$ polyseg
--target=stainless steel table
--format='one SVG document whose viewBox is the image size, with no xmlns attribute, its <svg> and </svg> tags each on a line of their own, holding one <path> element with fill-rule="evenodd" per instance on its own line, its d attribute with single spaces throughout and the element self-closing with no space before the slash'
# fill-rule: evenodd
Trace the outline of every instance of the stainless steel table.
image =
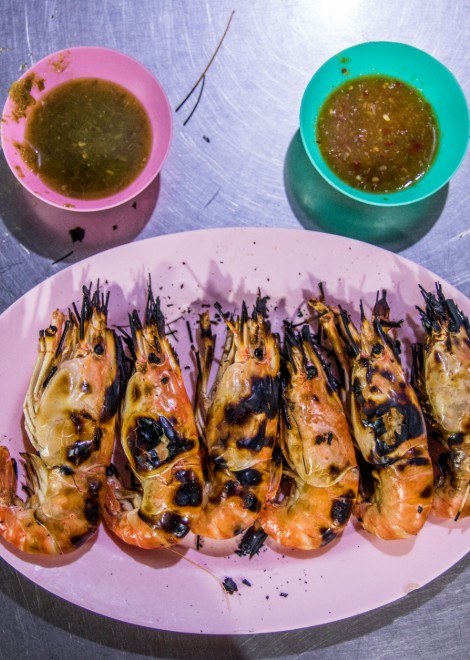
<svg viewBox="0 0 470 660">
<path fill-rule="evenodd" d="M 12 81 L 33 62 L 54 51 L 76 45 L 101 45 L 115 48 L 139 59 L 160 78 L 174 109 L 186 95 L 210 59 L 233 9 L 235 13 L 225 40 L 206 77 L 204 93 L 191 121 L 183 125 L 195 103 L 195 96 L 174 117 L 174 137 L 171 152 L 160 178 L 139 198 L 137 206 L 100 213 L 100 220 L 50 208 L 23 192 L 0 155 L 0 312 L 34 285 L 71 263 L 116 244 L 165 233 L 219 226 L 281 226 L 341 232 L 382 245 L 425 265 L 469 295 L 470 291 L 470 231 L 467 212 L 469 169 L 468 158 L 450 184 L 429 200 L 413 207 L 386 211 L 358 206 L 330 190 L 313 172 L 299 143 L 298 112 L 302 91 L 315 69 L 327 58 L 347 46 L 367 40 L 395 40 L 409 43 L 432 53 L 452 70 L 468 94 L 469 88 L 469 3 L 456 0 L 396 0 L 384 4 L 369 0 L 271 0 L 196 0 L 40 1 L 1 0 L 0 7 L 0 90 L 3 100 Z M 159 632 L 118 623 L 73 606 L 41 590 L 2 562 L 0 589 L 0 657 L 9 658 L 161 657 L 290 658 L 457 658 L 470 649 L 468 557 L 433 582 L 387 607 L 344 621 L 305 630 L 269 635 L 213 638 Z M 79 225 L 86 230 L 84 241 L 72 243 L 69 230 Z M 71 256 L 53 264 L 73 249 Z"/>
</svg>

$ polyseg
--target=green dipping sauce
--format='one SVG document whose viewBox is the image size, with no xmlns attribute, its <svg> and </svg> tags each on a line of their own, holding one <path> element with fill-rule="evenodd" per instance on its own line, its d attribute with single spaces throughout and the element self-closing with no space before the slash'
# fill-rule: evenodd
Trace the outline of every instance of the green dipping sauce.
<svg viewBox="0 0 470 660">
<path fill-rule="evenodd" d="M 320 110 L 316 127 L 316 140 L 325 162 L 344 182 L 355 188 L 369 192 L 389 193 L 405 189 L 420 179 L 429 170 L 437 151 L 439 136 L 437 120 L 431 107 L 418 90 L 399 80 L 388 76 L 373 75 L 360 77 L 344 83 L 330 94 Z"/>
<path fill-rule="evenodd" d="M 56 87 L 42 97 L 28 116 L 24 141 L 21 149 L 24 160 L 50 188 L 66 196 L 79 199 L 98 199 L 112 195 L 124 189 L 136 178 L 146 165 L 152 147 L 152 130 L 147 113 L 136 97 L 120 85 L 102 79 L 82 78 L 70 81 Z"/>
</svg>

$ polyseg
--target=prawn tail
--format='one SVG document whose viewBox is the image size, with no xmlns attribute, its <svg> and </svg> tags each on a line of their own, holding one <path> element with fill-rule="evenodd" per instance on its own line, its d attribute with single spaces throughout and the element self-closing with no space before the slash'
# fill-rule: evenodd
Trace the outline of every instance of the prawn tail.
<svg viewBox="0 0 470 660">
<path fill-rule="evenodd" d="M 250 559 L 255 555 L 259 553 L 265 542 L 268 536 L 268 535 L 258 523 L 255 523 L 245 532 L 235 553 L 240 556 L 250 555 Z"/>
<path fill-rule="evenodd" d="M 16 490 L 17 478 L 17 472 L 16 461 L 11 457 L 7 448 L 3 446 L 0 446 L 0 504 L 5 505 L 9 504 L 13 494 Z"/>
</svg>

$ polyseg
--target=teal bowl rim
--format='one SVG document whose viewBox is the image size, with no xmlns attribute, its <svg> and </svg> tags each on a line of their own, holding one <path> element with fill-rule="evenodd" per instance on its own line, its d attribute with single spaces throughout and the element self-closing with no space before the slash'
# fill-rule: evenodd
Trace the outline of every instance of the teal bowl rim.
<svg viewBox="0 0 470 660">
<path fill-rule="evenodd" d="M 465 157 L 469 141 L 470 123 L 470 116 L 467 100 L 462 88 L 454 74 L 440 61 L 425 51 L 406 43 L 394 41 L 366 41 L 346 48 L 326 60 L 314 73 L 304 91 L 300 106 L 299 119 L 300 133 L 303 145 L 309 159 L 323 179 L 340 192 L 358 202 L 370 205 L 382 207 L 402 206 L 421 201 L 434 194 L 447 184 L 459 168 Z M 461 98 L 462 104 L 466 111 L 466 142 L 460 158 L 452 169 L 440 183 L 430 190 L 417 195 L 411 199 L 394 201 L 392 197 L 404 191 L 398 191 L 390 193 L 370 193 L 352 187 L 341 180 L 330 168 L 321 155 L 319 157 L 324 165 L 327 172 L 321 170 L 316 162 L 317 158 L 312 148 L 315 134 L 314 129 L 310 136 L 305 135 L 304 127 L 306 123 L 304 120 L 306 101 L 310 94 L 318 74 L 327 67 L 338 63 L 343 58 L 350 58 L 354 51 L 360 48 L 366 48 L 371 46 L 378 46 L 391 47 L 398 46 L 406 50 L 413 51 L 425 56 L 436 67 L 442 70 L 454 84 L 456 93 Z M 372 62 L 370 74 L 365 73 L 345 78 L 343 82 L 372 74 L 380 74 L 380 70 L 375 70 Z M 327 94 L 322 97 L 321 106 L 331 92 L 339 87 L 341 83 L 337 83 Z M 436 110 L 436 119 L 439 121 L 439 116 Z M 420 180 L 413 185 L 419 186 Z M 386 194 L 388 199 L 383 199 Z M 392 75 L 386 73 L 382 75 Z M 433 168 L 432 164 L 429 171 Z"/>
</svg>

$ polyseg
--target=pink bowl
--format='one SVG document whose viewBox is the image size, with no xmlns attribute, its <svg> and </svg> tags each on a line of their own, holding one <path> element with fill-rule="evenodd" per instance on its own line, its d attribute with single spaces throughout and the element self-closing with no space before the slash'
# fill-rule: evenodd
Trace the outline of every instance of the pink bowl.
<svg viewBox="0 0 470 660">
<path fill-rule="evenodd" d="M 141 102 L 147 113 L 152 127 L 153 141 L 150 156 L 144 169 L 131 184 L 121 191 L 113 195 L 93 200 L 85 200 L 68 197 L 53 190 L 32 171 L 26 165 L 17 146 L 23 142 L 28 115 L 17 120 L 13 115 L 15 107 L 9 95 L 4 108 L 1 125 L 1 140 L 6 160 L 13 173 L 23 186 L 34 195 L 52 205 L 77 211 L 98 211 L 119 205 L 133 198 L 149 185 L 161 169 L 169 150 L 172 133 L 172 116 L 167 96 L 158 81 L 142 64 L 130 57 L 114 50 L 100 47 L 78 47 L 59 51 L 46 57 L 24 73 L 20 80 L 31 74 L 44 81 L 44 89 L 40 89 L 34 84 L 31 94 L 35 99 L 39 99 L 55 87 L 76 78 L 90 77 L 104 79 L 118 84 L 126 88 Z"/>
</svg>

